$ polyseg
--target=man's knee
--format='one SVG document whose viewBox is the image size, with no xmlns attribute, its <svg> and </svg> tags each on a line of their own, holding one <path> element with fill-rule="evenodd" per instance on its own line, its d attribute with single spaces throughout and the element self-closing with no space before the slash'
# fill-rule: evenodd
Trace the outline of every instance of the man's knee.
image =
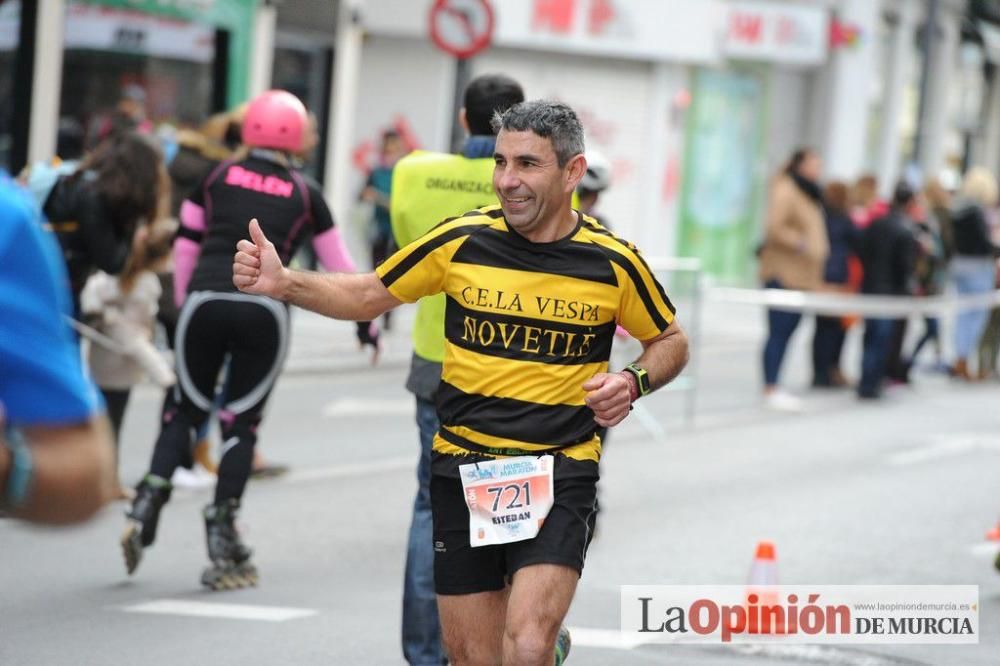
<svg viewBox="0 0 1000 666">
<path fill-rule="evenodd" d="M 508 622 L 504 632 L 504 653 L 505 661 L 521 664 L 534 664 L 552 661 L 560 621 L 542 619 L 535 622 Z"/>
<path fill-rule="evenodd" d="M 445 631 L 442 637 L 442 642 L 450 664 L 457 666 L 474 666 L 485 665 L 494 666 L 499 663 L 501 656 L 496 646 L 490 645 L 485 642 L 473 640 L 468 636 L 461 636 Z"/>
<path fill-rule="evenodd" d="M 457 666 L 480 665 L 494 666 L 500 663 L 502 652 L 502 627 L 506 604 L 506 590 L 462 595 L 438 595 L 438 607 L 442 632 L 442 641 L 451 663 Z"/>
</svg>

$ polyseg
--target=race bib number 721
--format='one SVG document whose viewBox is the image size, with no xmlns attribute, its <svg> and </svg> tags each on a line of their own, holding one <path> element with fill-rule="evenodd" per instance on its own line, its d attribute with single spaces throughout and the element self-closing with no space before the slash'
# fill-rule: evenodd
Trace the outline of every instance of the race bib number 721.
<svg viewBox="0 0 1000 666">
<path fill-rule="evenodd" d="M 515 457 L 461 465 L 460 470 L 465 499 L 470 512 L 470 543 L 473 547 L 514 542 L 535 538 L 553 504 L 553 455 Z"/>
</svg>

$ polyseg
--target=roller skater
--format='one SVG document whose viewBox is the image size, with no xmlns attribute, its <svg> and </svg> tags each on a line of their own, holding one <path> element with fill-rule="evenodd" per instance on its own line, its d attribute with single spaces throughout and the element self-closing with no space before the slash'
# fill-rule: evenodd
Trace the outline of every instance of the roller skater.
<svg viewBox="0 0 1000 666">
<path fill-rule="evenodd" d="M 246 234 L 246 221 L 255 216 L 278 239 L 281 256 L 288 261 L 310 233 L 317 256 L 326 269 L 354 273 L 354 265 L 318 186 L 295 169 L 293 156 L 301 150 L 308 123 L 306 110 L 298 99 L 286 91 L 269 91 L 250 101 L 243 123 L 243 141 L 250 150 L 242 160 L 221 162 L 180 207 L 180 228 L 174 246 L 174 299 L 180 308 L 175 337 L 177 383 L 170 406 L 165 409 L 149 472 L 140 484 L 121 541 L 127 572 L 133 574 L 155 537 L 159 513 L 170 497 L 170 479 L 177 467 L 192 467 L 196 433 L 210 417 L 220 373 L 225 373 L 225 400 L 218 412 L 223 441 L 214 500 L 204 511 L 210 565 L 200 581 L 213 591 L 256 585 L 258 575 L 250 560 L 251 551 L 240 540 L 233 522 L 251 471 L 257 433 L 269 395 L 283 366 L 289 336 L 288 307 L 272 298 L 238 293 L 232 282 L 233 248 Z M 377 351 L 378 331 L 368 322 L 358 322 L 358 339 Z"/>
<path fill-rule="evenodd" d="M 136 488 L 136 495 L 131 508 L 126 514 L 127 520 L 126 528 L 121 540 L 126 563 L 127 574 L 131 575 L 137 568 L 142 556 L 143 548 L 150 546 L 154 542 L 161 507 L 169 500 L 172 488 L 169 482 L 154 475 L 147 475 Z"/>
<path fill-rule="evenodd" d="M 249 561 L 253 551 L 242 543 L 235 525 L 236 514 L 239 508 L 239 500 L 231 499 L 220 505 L 212 504 L 206 506 L 203 513 L 205 521 L 208 552 L 212 565 L 203 571 L 201 583 L 213 590 L 235 589 L 256 585 L 258 580 L 257 568 Z"/>
</svg>

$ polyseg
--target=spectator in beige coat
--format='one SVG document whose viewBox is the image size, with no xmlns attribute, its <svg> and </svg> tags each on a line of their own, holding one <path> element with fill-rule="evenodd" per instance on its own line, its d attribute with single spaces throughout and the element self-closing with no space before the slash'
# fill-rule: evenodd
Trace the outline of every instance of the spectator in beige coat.
<svg viewBox="0 0 1000 666">
<path fill-rule="evenodd" d="M 760 252 L 760 277 L 765 287 L 774 289 L 817 290 L 823 286 L 824 266 L 830 250 L 824 222 L 822 196 L 819 181 L 823 164 L 819 156 L 813 149 L 799 149 L 793 153 L 786 168 L 774 179 L 771 189 L 764 237 Z M 772 308 L 768 311 L 768 336 L 763 353 L 766 404 L 772 408 L 792 410 L 799 408 L 798 400 L 778 389 L 778 377 L 788 343 L 801 318 L 801 313 L 783 311 Z"/>
<path fill-rule="evenodd" d="M 98 271 L 90 277 L 81 295 L 81 309 L 85 318 L 101 335 L 101 340 L 91 341 L 88 352 L 88 364 L 93 378 L 104 398 L 112 428 L 116 449 L 131 389 L 147 375 L 157 384 L 164 387 L 172 386 L 176 380 L 171 366 L 153 344 L 152 340 L 161 288 L 156 274 L 170 258 L 171 243 L 177 226 L 171 222 L 159 222 L 151 227 L 142 227 L 135 235 L 131 252 L 121 276 L 114 276 Z M 128 493 L 118 484 L 118 496 L 124 498 Z"/>
</svg>

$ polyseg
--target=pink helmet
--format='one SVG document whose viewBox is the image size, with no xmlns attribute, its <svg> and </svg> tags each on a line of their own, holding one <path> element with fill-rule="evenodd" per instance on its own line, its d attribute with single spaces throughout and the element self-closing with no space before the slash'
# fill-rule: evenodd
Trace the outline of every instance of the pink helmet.
<svg viewBox="0 0 1000 666">
<path fill-rule="evenodd" d="M 278 149 L 294 153 L 301 150 L 308 122 L 307 110 L 303 104 L 295 95 L 283 90 L 270 90 L 259 95 L 250 102 L 246 110 L 242 128 L 242 139 L 245 144 L 252 147 Z"/>
</svg>

